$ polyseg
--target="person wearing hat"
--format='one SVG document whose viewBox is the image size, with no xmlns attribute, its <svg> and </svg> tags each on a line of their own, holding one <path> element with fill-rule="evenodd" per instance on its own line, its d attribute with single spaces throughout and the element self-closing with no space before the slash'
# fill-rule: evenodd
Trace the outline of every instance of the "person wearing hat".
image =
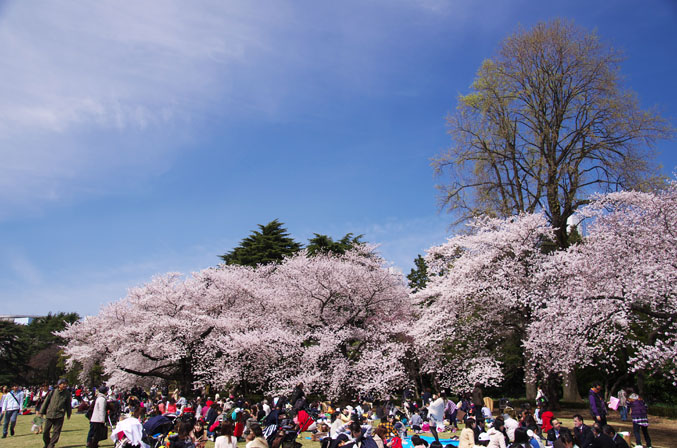
<svg viewBox="0 0 677 448">
<path fill-rule="evenodd" d="M 60 379 L 57 384 L 57 388 L 52 390 L 46 398 L 41 407 L 39 414 L 46 417 L 43 438 L 45 448 L 54 448 L 59 439 L 63 425 L 65 416 L 70 419 L 72 410 L 71 407 L 71 394 L 67 387 L 67 381 L 64 379 Z"/>
<path fill-rule="evenodd" d="M 107 435 L 107 431 L 105 423 L 106 421 L 106 408 L 107 400 L 106 395 L 108 390 L 106 386 L 102 386 L 98 389 L 90 422 L 90 428 L 87 437 L 87 448 L 98 448 L 98 443 L 102 440 L 106 439 Z"/>
</svg>

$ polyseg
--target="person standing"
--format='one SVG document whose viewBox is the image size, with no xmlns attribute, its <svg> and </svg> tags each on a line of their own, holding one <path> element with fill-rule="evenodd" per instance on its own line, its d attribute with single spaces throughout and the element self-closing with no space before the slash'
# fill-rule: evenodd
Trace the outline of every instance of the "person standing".
<svg viewBox="0 0 677 448">
<path fill-rule="evenodd" d="M 8 426 L 11 436 L 15 436 L 15 428 L 17 417 L 20 411 L 23 411 L 23 406 L 24 396 L 23 392 L 19 390 L 19 386 L 15 384 L 10 391 L 3 396 L 2 407 L 2 412 L 4 416 L 3 433 L 1 438 L 6 438 L 8 433 Z"/>
<path fill-rule="evenodd" d="M 633 424 L 633 430 L 637 445 L 641 445 L 640 428 L 644 435 L 646 446 L 651 448 L 652 444 L 648 431 L 648 412 L 647 407 L 643 399 L 638 394 L 634 393 L 629 396 L 628 402 L 631 412 L 631 416 Z"/>
<path fill-rule="evenodd" d="M 617 397 L 619 401 L 619 408 L 620 416 L 622 421 L 627 421 L 628 413 L 627 393 L 626 393 L 625 389 L 621 388 L 618 392 Z"/>
<path fill-rule="evenodd" d="M 481 387 L 481 383 L 477 382 L 474 387 L 472 394 L 472 401 L 475 411 L 475 418 L 482 418 L 481 410 L 484 404 L 483 392 Z"/>
<path fill-rule="evenodd" d="M 106 422 L 106 411 L 107 397 L 106 395 L 108 390 L 106 386 L 102 386 L 98 389 L 90 421 L 90 428 L 87 437 L 87 448 L 98 448 L 98 443 L 102 440 L 106 439 L 107 435 Z"/>
<path fill-rule="evenodd" d="M 444 410 L 445 406 L 444 399 L 436 394 L 432 394 L 432 400 L 428 406 L 428 417 L 430 429 L 436 441 L 440 441 L 439 440 L 438 432 L 444 431 Z"/>
<path fill-rule="evenodd" d="M 601 394 L 602 388 L 601 384 L 599 382 L 595 382 L 589 392 L 589 398 L 590 410 L 593 418 L 595 422 L 600 424 L 601 428 L 602 427 L 607 424 L 607 411 L 606 406 Z"/>
<path fill-rule="evenodd" d="M 58 442 L 64 421 L 64 417 L 70 419 L 72 410 L 71 407 L 71 396 L 70 392 L 67 388 L 67 381 L 64 379 L 58 379 L 57 388 L 51 391 L 44 401 L 40 409 L 40 414 L 45 416 L 45 424 L 43 438 L 45 448 L 54 448 Z"/>
</svg>

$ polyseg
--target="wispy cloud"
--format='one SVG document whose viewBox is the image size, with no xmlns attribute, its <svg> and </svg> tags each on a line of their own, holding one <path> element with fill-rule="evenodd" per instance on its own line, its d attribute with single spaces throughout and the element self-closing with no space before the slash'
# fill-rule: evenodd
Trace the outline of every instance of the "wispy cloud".
<svg viewBox="0 0 677 448">
<path fill-rule="evenodd" d="M 71 197 L 107 189 L 106 180 L 119 175 L 130 177 L 129 170 L 146 176 L 165 170 L 196 122 L 202 121 L 218 101 L 228 98 L 232 108 L 220 108 L 218 113 L 235 116 L 237 111 L 259 109 L 275 101 L 248 94 L 235 82 L 248 65 L 272 52 L 269 21 L 284 19 L 284 7 L 257 10 L 247 2 L 204 2 L 198 7 L 177 1 L 156 2 L 142 1 L 128 3 L 102 1 L 86 4 L 67 2 L 48 2 L 37 8 L 25 2 L 8 2 L 0 15 L 0 69 L 4 76 L 0 88 L 0 218 L 9 215 L 15 208 L 34 209 L 45 203 L 67 200 Z"/>
<path fill-rule="evenodd" d="M 42 274 L 39 269 L 25 254 L 15 251 L 11 251 L 5 254 L 5 259 L 2 261 L 12 274 L 15 277 L 20 281 L 31 286 L 39 286 L 42 282 Z"/>
<path fill-rule="evenodd" d="M 463 1 L 450 9 L 435 0 L 422 0 L 418 3 L 380 1 L 342 5 L 298 4 L 294 2 L 203 1 L 188 3 L 177 0 L 123 2 L 104 0 L 88 3 L 61 1 L 42 3 L 39 8 L 29 2 L 9 1 L 0 12 L 0 70 L 4 75 L 0 90 L 0 220 L 18 209 L 37 210 L 45 203 L 59 202 L 120 188 L 168 169 L 181 148 L 191 145 L 209 123 L 222 122 L 224 126 L 248 119 L 259 122 L 294 119 L 300 107 L 309 115 L 322 113 L 321 92 L 335 92 L 335 88 L 372 95 L 384 88 L 382 79 L 394 69 L 383 64 L 382 55 L 395 51 L 394 32 L 400 39 L 421 29 L 412 18 L 426 20 L 437 15 L 452 16 L 463 24 L 473 2 Z"/>
</svg>

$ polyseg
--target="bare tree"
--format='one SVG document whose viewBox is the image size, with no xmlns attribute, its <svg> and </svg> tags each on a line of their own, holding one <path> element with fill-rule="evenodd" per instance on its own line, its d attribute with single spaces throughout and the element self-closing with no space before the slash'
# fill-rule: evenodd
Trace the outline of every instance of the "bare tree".
<svg viewBox="0 0 677 448">
<path fill-rule="evenodd" d="M 619 188 L 638 188 L 652 181 L 656 172 L 652 150 L 655 141 L 673 136 L 673 128 L 654 110 L 641 110 L 634 92 L 622 86 L 619 65 L 622 59 L 618 51 L 602 43 L 596 34 L 565 21 L 557 20 L 547 23 L 541 23 L 529 30 L 521 29 L 503 41 L 495 57 L 484 61 L 468 94 L 460 96 L 457 112 L 447 118 L 453 146 L 433 160 L 437 175 L 449 174 L 449 183 L 439 186 L 443 208 L 460 212 L 460 220 L 479 214 L 505 216 L 522 212 L 544 211 L 557 231 L 557 247 L 568 247 L 567 219 L 583 204 L 591 191 L 607 191 Z"/>
</svg>

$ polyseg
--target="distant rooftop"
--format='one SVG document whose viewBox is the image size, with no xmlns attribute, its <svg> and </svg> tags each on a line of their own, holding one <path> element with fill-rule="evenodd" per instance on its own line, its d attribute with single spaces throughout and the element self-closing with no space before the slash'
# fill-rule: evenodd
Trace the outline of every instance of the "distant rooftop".
<svg viewBox="0 0 677 448">
<path fill-rule="evenodd" d="M 13 322 L 19 324 L 27 325 L 37 318 L 43 317 L 45 316 L 31 315 L 12 315 L 0 314 L 0 321 L 8 321 Z"/>
</svg>

